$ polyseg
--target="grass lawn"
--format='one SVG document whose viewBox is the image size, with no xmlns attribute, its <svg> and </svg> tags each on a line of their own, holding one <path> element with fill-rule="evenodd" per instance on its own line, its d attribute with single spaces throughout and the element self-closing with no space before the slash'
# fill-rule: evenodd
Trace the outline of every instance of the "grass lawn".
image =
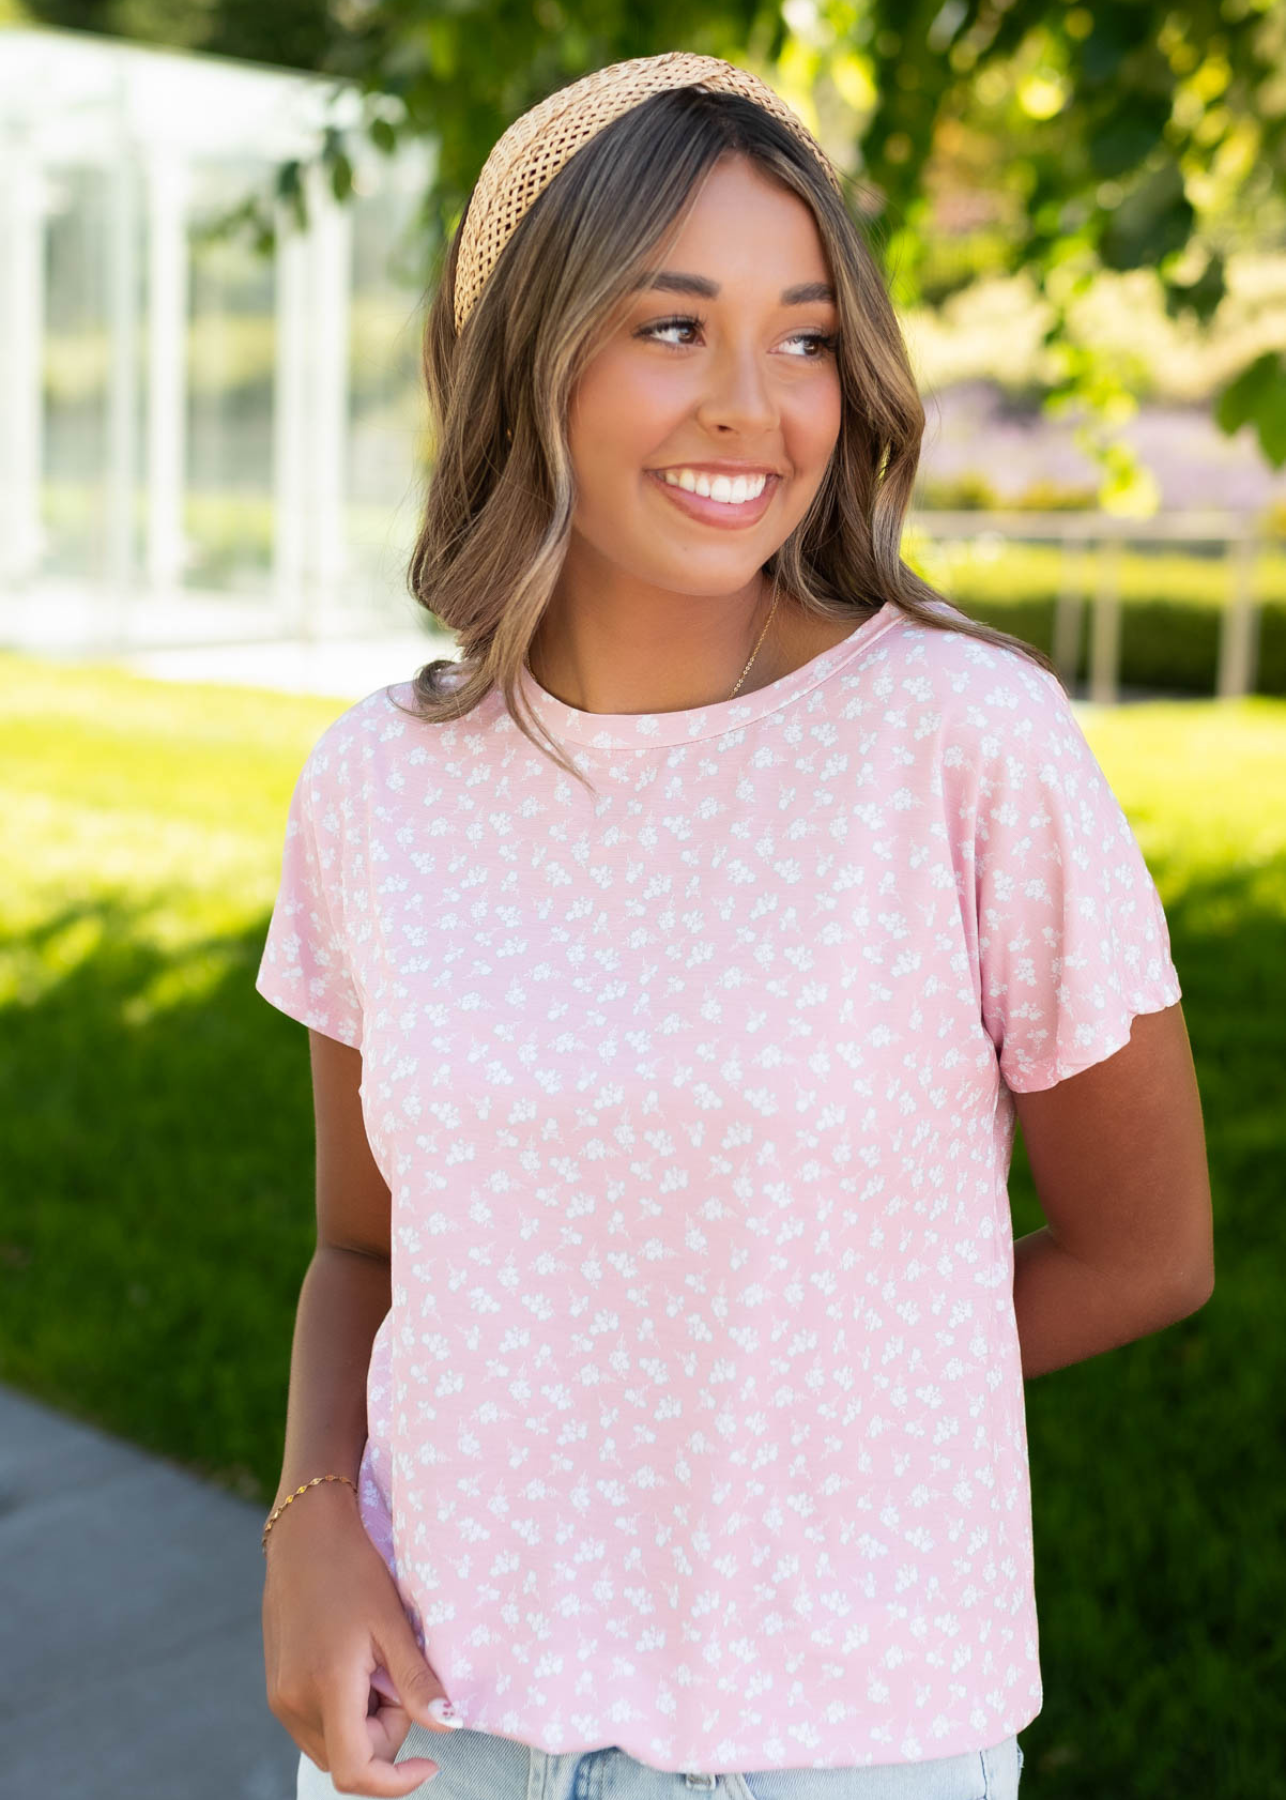
<svg viewBox="0 0 1286 1800">
<path fill-rule="evenodd" d="M 0 1060 L 6 1097 L 0 1157 L 0 1377 L 68 1411 L 126 1436 L 266 1505 L 278 1478 L 293 1310 L 313 1242 L 311 1113 L 306 1031 L 264 1003 L 252 986 L 278 877 L 287 798 L 310 744 L 344 703 L 217 687 L 186 686 L 0 653 L 0 753 L 5 771 L 0 939 Z M 1203 1097 L 1217 1217 L 1217 1290 L 1206 1308 L 1170 1329 L 1027 1387 L 1045 1703 L 1024 1739 L 1024 1796 L 1136 1800 L 1182 1792 L 1239 1800 L 1279 1793 L 1286 1717 L 1281 1621 L 1286 1612 L 1282 1430 L 1282 1020 L 1286 1015 L 1286 701 L 1257 697 L 1233 703 L 1166 703 L 1084 714 L 1086 733 L 1133 822 L 1166 904 Z M 1017 1235 L 1042 1224 L 1020 1141 L 1011 1183 Z"/>
</svg>

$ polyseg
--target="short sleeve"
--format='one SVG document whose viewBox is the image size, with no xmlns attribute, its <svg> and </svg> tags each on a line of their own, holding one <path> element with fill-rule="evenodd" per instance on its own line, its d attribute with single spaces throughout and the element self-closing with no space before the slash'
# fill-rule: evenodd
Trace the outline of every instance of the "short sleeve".
<svg viewBox="0 0 1286 1800">
<path fill-rule="evenodd" d="M 1001 1077 L 1012 1091 L 1044 1089 L 1108 1057 L 1128 1042 L 1134 1016 L 1163 1009 L 1182 998 L 1162 901 L 1132 829 L 1083 732 L 1060 681 L 1032 664 L 1003 703 L 985 710 L 993 726 L 981 739 L 974 830 L 977 939 L 983 1023 L 996 1048 Z"/>
<path fill-rule="evenodd" d="M 268 1002 L 294 1019 L 352 1047 L 361 1044 L 363 1011 L 344 938 L 338 815 L 326 806 L 318 786 L 314 751 L 304 765 L 289 803 L 280 882 L 254 987 Z"/>
</svg>

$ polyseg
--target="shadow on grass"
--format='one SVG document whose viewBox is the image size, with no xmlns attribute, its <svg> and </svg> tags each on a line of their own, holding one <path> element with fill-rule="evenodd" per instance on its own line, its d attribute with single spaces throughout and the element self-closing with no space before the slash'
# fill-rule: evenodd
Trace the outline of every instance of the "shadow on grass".
<svg viewBox="0 0 1286 1800">
<path fill-rule="evenodd" d="M 97 947 L 50 983 L 35 1004 L 11 1003 L 0 1009 L 0 1082 L 9 1098 L 0 1150 L 7 1199 L 0 1209 L 0 1376 L 37 1397 L 176 1460 L 257 1502 L 271 1498 L 279 1473 L 293 1313 L 314 1242 L 312 1115 L 306 1031 L 267 1005 L 253 988 L 267 920 L 239 937 L 184 948 L 185 962 L 209 955 L 222 967 L 217 984 L 196 998 L 139 1008 L 174 962 L 136 929 L 148 906 L 117 903 L 67 907 L 8 945 L 20 966 L 46 965 L 51 945 L 90 930 Z"/>
</svg>

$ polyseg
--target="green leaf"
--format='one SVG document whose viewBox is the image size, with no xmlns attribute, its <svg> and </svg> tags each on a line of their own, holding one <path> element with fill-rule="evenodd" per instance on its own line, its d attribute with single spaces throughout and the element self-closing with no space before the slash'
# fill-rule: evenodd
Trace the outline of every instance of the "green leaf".
<svg viewBox="0 0 1286 1800">
<path fill-rule="evenodd" d="M 395 129 L 387 119 L 378 116 L 370 124 L 369 135 L 376 148 L 386 155 L 391 155 L 396 151 L 398 139 Z"/>
<path fill-rule="evenodd" d="M 1223 256 L 1211 255 L 1204 271 L 1194 282 L 1186 284 L 1176 283 L 1162 276 L 1166 314 L 1173 319 L 1184 313 L 1190 313 L 1203 324 L 1208 324 L 1226 294 L 1225 268 Z"/>
<path fill-rule="evenodd" d="M 1275 469 L 1286 462 L 1286 356 L 1279 352 L 1266 351 L 1258 357 L 1220 392 L 1216 401 L 1215 418 L 1224 433 L 1233 434 L 1248 422 L 1256 428 L 1262 452 Z"/>
<path fill-rule="evenodd" d="M 347 154 L 341 152 L 331 159 L 331 188 L 336 200 L 342 202 L 348 198 L 353 189 L 353 166 Z"/>
<path fill-rule="evenodd" d="M 1164 257 L 1184 248 L 1191 235 L 1195 212 L 1186 194 L 1182 174 L 1172 162 L 1146 173 L 1109 216 L 1100 240 L 1100 255 L 1106 267 L 1119 270 L 1156 266 Z"/>
<path fill-rule="evenodd" d="M 1092 170 L 1099 178 L 1118 177 L 1137 169 L 1160 141 L 1170 112 L 1169 97 L 1130 95 L 1131 108 L 1106 123 L 1092 134 L 1087 147 Z"/>
</svg>

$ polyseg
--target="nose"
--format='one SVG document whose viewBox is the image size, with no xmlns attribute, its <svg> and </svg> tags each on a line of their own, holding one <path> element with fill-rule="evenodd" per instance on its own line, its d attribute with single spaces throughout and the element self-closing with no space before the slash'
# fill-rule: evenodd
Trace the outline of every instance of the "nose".
<svg viewBox="0 0 1286 1800">
<path fill-rule="evenodd" d="M 777 406 L 759 363 L 758 352 L 752 347 L 739 353 L 733 345 L 717 361 L 709 390 L 698 411 L 698 421 L 705 430 L 729 429 L 748 437 L 769 432 L 777 424 Z"/>
</svg>

